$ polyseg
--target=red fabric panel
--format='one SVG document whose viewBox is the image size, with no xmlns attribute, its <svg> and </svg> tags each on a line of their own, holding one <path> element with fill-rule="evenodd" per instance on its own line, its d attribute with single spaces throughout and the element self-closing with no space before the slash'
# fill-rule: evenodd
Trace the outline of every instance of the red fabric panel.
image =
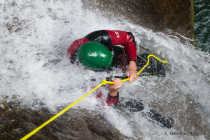
<svg viewBox="0 0 210 140">
<path fill-rule="evenodd" d="M 111 39 L 112 45 L 121 45 L 125 47 L 126 53 L 128 57 L 128 60 L 135 60 L 137 59 L 136 52 L 136 47 L 133 37 L 126 32 L 125 31 L 115 30 L 106 30 L 108 33 Z"/>
<path fill-rule="evenodd" d="M 80 38 L 82 39 L 75 40 L 70 46 L 67 51 L 68 55 L 68 59 L 74 52 L 75 54 L 75 52 L 79 47 L 81 45 L 87 42 L 89 42 L 89 40 L 85 38 Z"/>
</svg>

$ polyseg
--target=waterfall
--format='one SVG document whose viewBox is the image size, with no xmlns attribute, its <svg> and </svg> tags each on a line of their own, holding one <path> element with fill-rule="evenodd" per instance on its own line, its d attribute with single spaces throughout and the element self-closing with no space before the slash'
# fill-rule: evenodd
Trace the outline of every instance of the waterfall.
<svg viewBox="0 0 210 140">
<path fill-rule="evenodd" d="M 163 113 L 170 115 L 178 120 L 176 128 L 180 130 L 187 131 L 181 123 L 180 116 L 192 103 L 196 104 L 196 113 L 200 113 L 203 122 L 210 126 L 210 101 L 210 58 L 209 54 L 196 49 L 187 41 L 183 41 L 173 35 L 157 32 L 132 23 L 124 19 L 110 19 L 101 15 L 99 10 L 97 13 L 85 8 L 81 0 L 70 1 L 66 0 L 61 1 L 55 0 L 15 0 L 0 0 L 0 57 L 0 98 L 10 100 L 16 99 L 21 101 L 22 105 L 32 108 L 37 108 L 44 106 L 55 112 L 59 106 L 68 105 L 83 95 L 108 75 L 106 72 L 97 73 L 79 66 L 71 65 L 66 56 L 67 49 L 74 40 L 80 38 L 93 31 L 104 29 L 111 29 L 124 30 L 132 32 L 136 38 L 138 51 L 141 51 L 141 46 L 151 50 L 156 54 L 169 61 L 166 65 L 167 71 L 166 77 L 146 76 L 140 78 L 135 82 L 131 84 L 125 83 L 120 92 L 120 96 L 128 98 L 130 97 L 141 98 L 148 108 L 156 105 L 157 109 L 162 109 Z M 183 139 L 204 140 L 204 135 L 195 136 L 183 135 L 172 135 L 178 130 L 167 130 L 154 125 L 147 120 L 139 113 L 130 114 L 129 116 L 122 114 L 116 110 L 108 108 L 102 111 L 107 119 L 118 129 L 124 134 L 136 138 L 141 136 L 145 140 L 153 139 L 158 140 L 169 140 Z M 80 107 L 94 110 L 98 101 L 92 93 L 91 95 L 79 103 L 76 107 Z M 97 79 L 94 83 L 89 80 L 93 77 Z M 106 89 L 103 89 L 105 95 L 107 93 Z"/>
</svg>

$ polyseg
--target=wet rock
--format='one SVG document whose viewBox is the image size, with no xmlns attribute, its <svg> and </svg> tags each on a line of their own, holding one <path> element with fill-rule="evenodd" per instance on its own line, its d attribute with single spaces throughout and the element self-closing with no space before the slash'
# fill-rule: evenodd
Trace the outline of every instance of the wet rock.
<svg viewBox="0 0 210 140">
<path fill-rule="evenodd" d="M 38 140 L 36 139 L 43 140 L 84 140 L 120 140 L 129 139 L 124 136 L 99 114 L 95 112 L 82 109 L 73 109 L 66 113 L 48 125 L 36 134 L 29 139 L 34 140 Z M 28 133 L 53 116 L 54 115 L 45 108 L 43 108 L 38 110 L 34 110 L 26 108 L 22 108 L 16 103 L 4 103 L 4 105 L 0 105 L 0 122 L 1 120 L 0 128 L 0 140 L 12 140 L 19 139 Z"/>
<path fill-rule="evenodd" d="M 128 19 L 132 21 L 137 24 L 150 28 L 156 31 L 167 31 L 164 29 L 171 29 L 176 32 L 183 34 L 189 38 L 193 38 L 194 36 L 194 22 L 193 24 L 194 17 L 193 19 L 194 9 L 193 0 L 131 0 L 133 1 L 127 0 L 95 0 L 89 1 L 83 0 L 85 7 L 87 7 L 92 10 L 96 9 L 95 7 L 99 8 L 104 14 L 114 18 L 123 17 Z"/>
<path fill-rule="evenodd" d="M 203 135 L 207 138 L 209 138 L 209 135 L 210 129 L 208 125 L 208 121 L 207 118 L 201 116 L 205 116 L 204 114 L 200 114 L 206 112 L 202 110 L 202 106 L 195 101 L 192 96 L 188 95 L 184 95 L 181 91 L 176 91 L 178 92 L 174 93 L 173 92 L 174 96 L 171 100 L 171 102 L 167 102 L 166 100 L 159 100 L 153 101 L 150 105 L 150 107 L 160 112 L 166 116 L 170 116 L 171 117 L 175 120 L 175 124 L 173 128 L 176 130 L 171 132 L 172 135 L 179 135 L 198 136 Z"/>
</svg>

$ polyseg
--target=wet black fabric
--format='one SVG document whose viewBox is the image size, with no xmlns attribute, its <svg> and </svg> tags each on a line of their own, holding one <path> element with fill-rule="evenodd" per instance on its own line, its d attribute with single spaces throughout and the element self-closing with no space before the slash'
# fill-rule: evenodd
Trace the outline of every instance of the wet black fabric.
<svg viewBox="0 0 210 140">
<path fill-rule="evenodd" d="M 129 98 L 131 99 L 122 97 L 120 99 L 119 97 L 119 102 L 117 103 L 115 107 L 120 109 L 120 108 L 126 111 L 133 112 L 139 112 L 143 110 L 144 110 L 144 106 L 142 102 L 142 100 L 140 100 Z"/>
<path fill-rule="evenodd" d="M 165 76 L 165 69 L 163 65 L 165 65 L 154 58 L 152 58 L 154 57 L 150 58 L 150 62 L 148 66 L 143 72 L 145 72 L 151 75 Z M 137 67 L 137 71 L 139 71 L 147 62 L 147 56 L 150 54 L 144 53 L 137 57 L 137 62 L 136 60 Z"/>
<path fill-rule="evenodd" d="M 141 102 L 144 102 L 140 99 L 128 98 L 121 97 L 120 99 L 119 97 L 119 101 L 120 102 L 116 103 L 114 107 L 119 109 L 122 110 L 130 112 L 142 112 L 144 117 L 150 121 L 154 123 L 159 125 L 159 126 L 168 128 L 172 128 L 174 124 L 174 119 L 170 117 L 162 115 L 162 114 L 156 111 L 151 109 L 148 111 L 144 110 L 144 104 Z"/>
<path fill-rule="evenodd" d="M 112 66 L 115 67 L 119 67 L 123 69 L 124 70 L 126 70 L 126 66 L 128 65 L 127 57 L 124 49 L 118 46 L 113 46 L 113 54 L 114 54 Z M 156 58 L 152 58 L 154 57 L 150 58 L 150 62 L 148 67 L 142 72 L 144 72 L 148 73 L 150 75 L 165 76 L 165 69 L 162 63 L 155 59 Z M 137 71 L 139 71 L 147 62 L 147 56 L 150 54 L 145 53 L 138 56 L 137 55 L 137 59 L 136 63 L 137 67 Z"/>
<path fill-rule="evenodd" d="M 112 67 L 119 67 L 123 69 L 123 71 L 128 63 L 127 57 L 125 51 L 126 50 L 118 46 L 112 46 L 113 50 L 112 48 L 113 54 L 113 58 Z"/>
<path fill-rule="evenodd" d="M 111 39 L 108 33 L 109 32 L 107 32 L 104 30 L 98 30 L 100 31 L 95 31 L 85 36 L 85 38 L 86 38 L 91 41 L 95 41 L 100 43 L 106 46 L 106 48 L 107 46 L 109 50 L 112 50 Z"/>
<path fill-rule="evenodd" d="M 152 121 L 156 121 L 158 124 L 159 125 L 162 127 L 171 128 L 174 126 L 174 120 L 173 118 L 161 115 L 161 114 L 154 110 L 150 110 L 150 111 L 145 113 L 145 117 L 150 120 Z"/>
<path fill-rule="evenodd" d="M 135 36 L 134 38 L 134 36 L 131 32 L 127 32 L 133 39 L 133 40 L 136 46 Z"/>
<path fill-rule="evenodd" d="M 70 55 L 70 62 L 73 64 L 77 63 L 78 65 L 79 62 L 77 56 L 77 50 L 74 54 L 73 53 L 71 57 Z"/>
</svg>

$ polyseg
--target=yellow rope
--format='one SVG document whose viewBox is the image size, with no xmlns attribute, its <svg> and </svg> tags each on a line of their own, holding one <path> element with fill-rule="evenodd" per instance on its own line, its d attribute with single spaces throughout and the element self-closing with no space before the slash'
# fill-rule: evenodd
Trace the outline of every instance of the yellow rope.
<svg viewBox="0 0 210 140">
<path fill-rule="evenodd" d="M 149 64 L 150 58 L 151 57 L 153 57 L 159 61 L 163 63 L 168 63 L 168 61 L 162 60 L 156 56 L 152 54 L 151 54 L 147 56 L 147 62 L 144 66 L 144 67 L 140 69 L 137 73 L 137 75 L 140 75 Z M 109 84 L 114 84 L 114 82 L 103 80 L 104 83 Z M 129 80 L 129 78 L 126 78 L 119 81 L 125 82 Z"/>
<path fill-rule="evenodd" d="M 102 80 L 102 82 L 97 86 L 95 88 L 88 92 L 77 100 L 73 102 L 73 103 L 68 106 L 52 117 L 48 120 L 32 131 L 20 139 L 21 140 L 26 140 L 35 134 L 44 127 L 50 123 L 63 114 L 78 103 L 79 102 L 89 95 L 90 94 L 102 86 L 108 84 L 114 84 L 114 82 Z M 143 71 L 149 64 L 149 58 L 152 57 L 156 58 L 159 61 L 163 63 L 167 63 L 167 61 L 162 60 L 154 55 L 152 54 L 151 54 L 147 56 L 147 62 L 143 68 L 136 73 L 139 75 L 140 75 L 142 71 L 143 73 Z M 130 79 L 128 78 L 121 80 L 123 82 L 127 81 Z"/>
</svg>

